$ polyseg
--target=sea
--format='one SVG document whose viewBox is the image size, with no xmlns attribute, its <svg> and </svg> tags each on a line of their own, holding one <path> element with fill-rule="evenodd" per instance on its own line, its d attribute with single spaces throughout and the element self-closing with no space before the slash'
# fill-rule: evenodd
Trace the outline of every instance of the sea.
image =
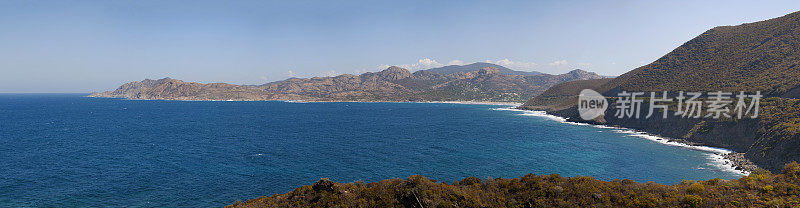
<svg viewBox="0 0 800 208">
<path fill-rule="evenodd" d="M 627 129 L 573 123 L 540 112 L 513 110 L 508 105 L 433 103 L 294 102 L 272 101 L 197 101 L 135 100 L 103 98 L 89 98 L 84 94 L 0 94 L 0 207 L 219 207 L 239 201 L 288 192 L 324 178 L 339 182 L 371 182 L 420 174 L 434 180 L 451 182 L 471 176 L 482 178 L 515 178 L 531 173 L 538 175 L 589 176 L 602 180 L 629 179 L 639 182 L 678 183 L 683 180 L 734 179 L 741 177 L 743 173 L 731 169 L 719 155 L 728 150 L 675 144 L 657 137 Z"/>
</svg>

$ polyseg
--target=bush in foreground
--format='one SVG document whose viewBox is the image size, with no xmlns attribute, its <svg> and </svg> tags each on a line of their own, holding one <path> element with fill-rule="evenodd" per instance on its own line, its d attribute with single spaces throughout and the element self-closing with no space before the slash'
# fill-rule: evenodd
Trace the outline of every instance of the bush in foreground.
<svg viewBox="0 0 800 208">
<path fill-rule="evenodd" d="M 261 197 L 244 202 L 238 202 L 227 207 L 621 207 L 795 207 L 800 205 L 800 165 L 794 162 L 786 165 L 782 174 L 774 174 L 761 170 L 736 180 L 727 180 L 715 179 L 704 181 L 686 181 L 673 185 L 664 185 L 651 182 L 639 183 L 629 180 L 601 181 L 588 176 L 578 177 L 562 177 L 558 174 L 548 175 L 537 175 L 529 174 L 520 178 L 506 179 L 501 178 L 481 180 L 474 177 L 468 177 L 451 185 L 445 182 L 437 182 L 418 175 L 412 176 L 406 179 L 391 179 L 365 184 L 361 182 L 349 183 L 337 183 L 324 179 L 310 186 L 303 186 L 285 194 L 278 194 L 268 197 Z"/>
</svg>

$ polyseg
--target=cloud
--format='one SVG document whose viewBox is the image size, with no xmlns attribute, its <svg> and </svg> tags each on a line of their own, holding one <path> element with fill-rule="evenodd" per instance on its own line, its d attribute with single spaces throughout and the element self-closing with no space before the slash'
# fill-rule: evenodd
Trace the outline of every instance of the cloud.
<svg viewBox="0 0 800 208">
<path fill-rule="evenodd" d="M 555 61 L 547 64 L 550 66 L 560 67 L 561 66 L 567 66 L 568 64 L 569 63 L 565 60 L 561 60 L 559 61 Z"/>
<path fill-rule="evenodd" d="M 494 63 L 497 63 L 499 65 L 507 65 L 514 64 L 514 62 L 509 60 L 510 59 L 501 59 L 503 60 L 499 60 Z"/>
<path fill-rule="evenodd" d="M 269 79 L 265 76 L 260 76 L 259 78 L 264 81 L 267 81 Z"/>
<path fill-rule="evenodd" d="M 356 69 L 355 71 L 354 69 L 354 74 L 357 75 L 358 75 L 365 73 L 370 71 L 367 69 Z M 384 69 L 389 67 L 390 66 L 386 66 Z"/>
<path fill-rule="evenodd" d="M 447 65 L 464 65 L 464 62 L 460 60 L 453 60 L 449 62 L 448 61 Z"/>
<path fill-rule="evenodd" d="M 283 74 L 286 75 L 289 77 L 296 77 L 296 75 L 292 70 L 289 70 Z"/>
<path fill-rule="evenodd" d="M 337 75 L 337 74 L 334 70 L 330 70 L 330 71 L 323 72 L 320 76 L 325 77 L 332 77 Z"/>
<path fill-rule="evenodd" d="M 417 63 L 409 65 L 401 65 L 401 67 L 414 71 L 417 70 L 422 70 L 444 66 L 444 64 L 442 64 L 435 60 L 427 58 L 422 58 L 424 59 L 419 59 Z"/>
<path fill-rule="evenodd" d="M 435 60 L 428 58 L 418 59 L 417 63 L 411 64 L 407 64 L 397 65 L 395 66 L 401 67 L 407 69 L 411 71 L 422 70 L 439 67 L 445 66 L 446 65 L 442 64 Z M 389 65 L 382 65 L 378 67 L 382 70 L 385 69 L 389 67 Z"/>
<path fill-rule="evenodd" d="M 422 70 L 450 65 L 464 65 L 466 62 L 459 60 L 452 60 L 446 63 L 448 64 L 443 64 L 433 59 L 428 58 L 418 59 L 417 63 L 409 64 L 396 65 L 396 66 L 408 69 L 411 71 Z M 507 59 L 503 59 L 495 61 L 491 60 L 487 60 L 484 62 L 496 64 L 513 69 L 517 70 L 521 70 L 528 71 L 533 70 L 539 65 L 533 62 L 514 61 Z M 389 65 L 382 65 L 378 67 L 381 70 L 385 69 L 389 67 Z"/>
<path fill-rule="evenodd" d="M 434 60 L 427 58 L 425 58 L 423 59 L 418 60 L 418 64 L 417 62 L 418 67 L 422 67 L 426 69 L 430 68 L 439 67 L 443 66 L 444 65 Z"/>
<path fill-rule="evenodd" d="M 508 59 L 504 59 L 496 61 L 488 60 L 485 62 L 492 63 L 516 70 L 520 70 L 529 71 L 535 69 L 538 65 L 537 63 L 531 62 L 516 61 L 512 61 Z"/>
<path fill-rule="evenodd" d="M 577 68 L 582 69 L 589 69 L 593 66 L 591 65 L 593 64 L 589 63 L 581 62 L 583 63 L 578 63 L 577 66 Z"/>
</svg>

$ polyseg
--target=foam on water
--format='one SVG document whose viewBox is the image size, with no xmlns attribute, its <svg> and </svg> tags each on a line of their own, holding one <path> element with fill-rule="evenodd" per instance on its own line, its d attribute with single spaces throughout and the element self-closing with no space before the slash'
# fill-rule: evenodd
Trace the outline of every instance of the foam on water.
<svg viewBox="0 0 800 208">
<path fill-rule="evenodd" d="M 742 170 L 736 170 L 731 164 L 733 163 L 728 159 L 724 158 L 724 154 L 734 153 L 733 151 L 721 148 L 711 147 L 707 146 L 691 145 L 675 141 L 665 138 L 650 134 L 646 132 L 638 131 L 632 129 L 626 128 L 575 122 L 568 121 L 567 118 L 557 116 L 549 114 L 544 111 L 539 111 L 523 110 L 511 108 L 494 108 L 491 110 L 500 110 L 521 112 L 523 116 L 532 116 L 545 118 L 562 123 L 574 125 L 587 126 L 604 129 L 614 129 L 613 132 L 619 133 L 652 141 L 666 145 L 708 152 L 707 157 L 710 162 L 708 164 L 720 170 L 745 175 L 749 175 L 749 172 Z"/>
</svg>

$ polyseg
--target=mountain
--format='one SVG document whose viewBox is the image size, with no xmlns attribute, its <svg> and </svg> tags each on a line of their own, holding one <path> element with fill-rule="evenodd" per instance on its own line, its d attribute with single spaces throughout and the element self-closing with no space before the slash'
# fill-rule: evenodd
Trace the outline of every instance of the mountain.
<svg viewBox="0 0 800 208">
<path fill-rule="evenodd" d="M 359 75 L 346 74 L 333 77 L 295 78 L 254 86 L 244 86 L 221 83 L 203 84 L 166 78 L 158 80 L 146 80 L 124 84 L 114 91 L 92 94 L 91 97 L 111 97 L 135 99 L 205 100 L 298 100 L 321 101 L 482 101 L 521 102 L 542 92 L 551 86 L 566 81 L 603 78 L 597 74 L 580 70 L 576 70 L 560 75 L 541 74 L 533 76 L 512 75 L 504 74 L 497 67 L 487 67 L 472 71 L 442 74 L 428 70 L 424 70 L 411 73 L 406 69 L 394 66 L 379 72 L 369 72 Z"/>
<path fill-rule="evenodd" d="M 481 62 L 476 62 L 476 63 L 465 65 L 452 65 L 436 68 L 429 69 L 425 71 L 433 72 L 445 75 L 461 72 L 470 72 L 489 67 L 497 68 L 501 74 L 512 75 L 533 76 L 538 75 L 544 73 L 533 71 L 529 72 L 513 70 L 499 65 L 489 63 Z"/>
<path fill-rule="evenodd" d="M 615 125 L 645 131 L 689 143 L 725 148 L 743 153 L 745 158 L 759 166 L 777 172 L 788 162 L 800 160 L 800 98 L 800 65 L 800 11 L 785 16 L 763 21 L 733 26 L 716 27 L 685 43 L 652 63 L 638 68 L 612 79 L 565 82 L 557 85 L 526 102 L 521 108 L 535 110 L 545 110 L 552 114 L 567 117 L 572 121 Z M 614 117 L 615 109 L 610 107 L 603 116 L 591 121 L 581 121 L 576 108 L 578 92 L 583 89 L 593 89 L 610 98 L 611 106 L 616 105 L 614 97 L 620 91 L 639 92 L 652 92 L 669 91 L 714 92 L 718 91 L 733 92 L 743 91 L 750 92 L 760 91 L 766 97 L 761 99 L 758 119 L 697 119 L 670 117 L 666 119 L 657 118 L 645 119 L 628 119 Z M 677 106 L 669 106 L 668 114 L 674 114 Z M 650 106 L 646 101 L 642 106 L 644 112 Z"/>
<path fill-rule="evenodd" d="M 124 84 L 113 91 L 109 91 L 101 93 L 93 93 L 89 97 L 109 97 L 133 99 L 146 99 L 183 100 L 291 100 L 304 99 L 307 97 L 291 94 L 271 93 L 254 86 L 246 86 L 221 83 L 216 83 L 204 84 L 193 82 L 186 82 L 179 80 L 167 78 L 156 80 L 147 79 Z"/>
<path fill-rule="evenodd" d="M 764 21 L 733 26 L 716 27 L 685 43 L 654 62 L 625 73 L 604 86 L 606 90 L 614 92 L 622 90 L 633 91 L 652 91 L 675 90 L 698 91 L 734 91 L 738 90 L 759 91 L 771 96 L 798 95 L 800 83 L 800 12 L 795 12 L 784 16 Z"/>
<path fill-rule="evenodd" d="M 589 89 L 598 90 L 599 86 L 607 83 L 613 79 L 611 78 L 605 78 L 603 79 L 580 80 L 565 82 L 556 85 L 550 88 L 524 103 L 523 106 L 530 107 L 536 106 L 540 109 L 552 110 L 555 109 L 562 110 L 574 106 L 577 101 L 577 95 L 584 89 Z"/>
</svg>

